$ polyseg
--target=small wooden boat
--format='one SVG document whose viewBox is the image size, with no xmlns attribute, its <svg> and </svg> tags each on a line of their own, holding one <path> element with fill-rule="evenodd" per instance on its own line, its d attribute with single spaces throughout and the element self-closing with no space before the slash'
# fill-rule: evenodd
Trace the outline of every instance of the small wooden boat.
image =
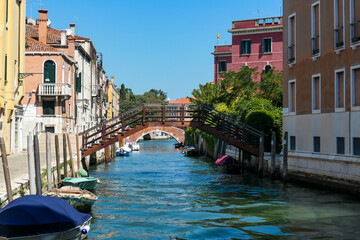
<svg viewBox="0 0 360 240">
<path fill-rule="evenodd" d="M 174 146 L 175 148 L 179 148 L 183 147 L 183 143 L 181 142 L 177 142 L 179 143 L 175 143 Z"/>
<path fill-rule="evenodd" d="M 184 150 L 183 148 L 182 153 L 186 156 L 197 156 L 198 154 L 195 148 L 196 147 L 184 147 Z"/>
<path fill-rule="evenodd" d="M 100 182 L 97 178 L 91 177 L 78 177 L 76 178 L 66 178 L 64 179 L 60 182 L 61 186 L 72 186 L 87 190 L 92 192 L 95 193 L 98 185 Z"/>
<path fill-rule="evenodd" d="M 55 188 L 45 193 L 44 194 L 44 195 L 58 198 L 66 200 L 69 203 L 80 212 L 90 212 L 91 210 L 92 205 L 98 200 L 98 197 L 93 193 L 89 191 L 80 189 L 79 187 L 66 186 L 59 188 Z"/>
<path fill-rule="evenodd" d="M 131 149 L 129 147 L 125 146 L 122 147 L 117 149 L 117 156 L 129 156 L 131 151 Z"/>
<path fill-rule="evenodd" d="M 133 142 L 129 142 L 124 146 L 126 146 L 132 150 L 130 151 L 139 151 L 140 147 L 139 144 L 135 143 L 137 142 L 131 141 Z"/>
<path fill-rule="evenodd" d="M 3 240 L 7 239 L 20 240 L 36 240 L 40 239 L 53 240 L 77 240 L 84 239 L 90 229 L 90 224 L 91 216 L 88 214 L 80 213 L 71 206 L 65 200 L 52 197 L 36 195 L 28 195 L 14 200 L 7 205 L 7 206 L 0 210 L 0 239 Z"/>
</svg>

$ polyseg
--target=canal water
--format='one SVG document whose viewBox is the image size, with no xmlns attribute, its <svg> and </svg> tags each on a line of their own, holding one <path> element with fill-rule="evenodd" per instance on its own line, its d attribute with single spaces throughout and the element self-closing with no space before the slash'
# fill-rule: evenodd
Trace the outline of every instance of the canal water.
<svg viewBox="0 0 360 240">
<path fill-rule="evenodd" d="M 260 179 L 250 174 L 244 176 L 229 174 L 218 169 L 210 159 L 185 157 L 180 151 L 173 148 L 174 140 L 148 141 L 140 143 L 141 151 L 132 153 L 130 157 L 118 157 L 110 164 L 97 166 L 90 171 L 91 176 L 98 177 L 102 182 L 98 190 L 99 199 L 95 204 L 91 213 L 93 217 L 89 239 L 360 239 L 360 200 L 350 195 L 335 193 L 331 191 L 310 189 L 267 179 Z"/>
</svg>

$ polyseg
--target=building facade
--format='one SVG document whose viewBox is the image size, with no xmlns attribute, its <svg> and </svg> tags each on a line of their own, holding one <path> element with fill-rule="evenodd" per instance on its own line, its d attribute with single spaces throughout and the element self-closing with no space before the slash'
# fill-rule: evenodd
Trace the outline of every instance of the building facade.
<svg viewBox="0 0 360 240">
<path fill-rule="evenodd" d="M 6 150 L 6 154 L 14 153 L 22 150 L 22 118 L 23 112 L 21 102 L 24 95 L 24 88 L 23 81 L 25 70 L 25 24 L 26 4 L 26 0 L 18 1 L 9 1 L 1 0 L 0 3 L 0 118 L 1 116 L 0 133 L 5 140 Z"/>
<path fill-rule="evenodd" d="M 275 68 L 278 70 L 282 70 L 283 53 L 283 26 L 282 17 L 275 17 L 271 18 L 265 18 L 237 21 L 232 21 L 232 29 L 228 30 L 232 35 L 232 45 L 227 45 L 215 46 L 214 54 L 214 83 L 220 82 L 222 79 L 220 74 L 231 70 L 235 72 L 239 71 L 240 67 L 245 65 L 253 68 L 257 66 L 259 74 L 256 81 L 260 81 L 260 74 L 266 71 L 270 68 Z"/>
<path fill-rule="evenodd" d="M 119 116 L 120 112 L 119 113 L 119 108 L 120 94 L 118 90 L 116 85 L 114 83 L 114 77 L 112 74 L 110 82 L 108 79 L 107 87 L 108 99 L 107 118 L 108 120 L 113 118 Z"/>
<path fill-rule="evenodd" d="M 327 182 L 338 183 L 349 186 L 360 183 L 360 50 L 360 0 L 320 0 L 304 1 L 288 0 L 284 3 L 284 32 L 283 107 L 284 132 L 288 133 L 289 138 L 288 142 L 289 150 L 288 167 L 289 173 L 295 175 L 309 179 L 326 179 Z"/>
</svg>

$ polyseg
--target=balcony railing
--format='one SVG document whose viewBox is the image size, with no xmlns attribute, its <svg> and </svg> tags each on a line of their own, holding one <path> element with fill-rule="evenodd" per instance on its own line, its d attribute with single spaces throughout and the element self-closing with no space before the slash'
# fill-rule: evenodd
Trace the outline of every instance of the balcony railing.
<svg viewBox="0 0 360 240">
<path fill-rule="evenodd" d="M 342 48 L 344 46 L 343 35 L 343 31 L 344 31 L 343 27 L 338 27 L 340 28 L 334 29 L 335 43 L 336 50 L 338 48 Z"/>
<path fill-rule="evenodd" d="M 316 55 L 319 54 L 320 50 L 319 49 L 319 36 L 316 36 L 312 37 L 312 55 Z"/>
<path fill-rule="evenodd" d="M 351 23 L 350 22 L 351 36 L 351 43 L 356 43 L 360 42 L 360 35 L 359 31 L 360 27 L 359 28 L 360 24 L 359 26 L 360 21 L 355 21 Z"/>
<path fill-rule="evenodd" d="M 288 59 L 289 63 L 294 63 L 295 61 L 295 44 L 294 44 L 288 47 Z"/>
<path fill-rule="evenodd" d="M 52 83 L 40 83 L 39 86 L 38 91 L 38 95 L 41 96 L 63 96 L 70 97 L 71 95 L 71 88 L 70 84 Z"/>
</svg>

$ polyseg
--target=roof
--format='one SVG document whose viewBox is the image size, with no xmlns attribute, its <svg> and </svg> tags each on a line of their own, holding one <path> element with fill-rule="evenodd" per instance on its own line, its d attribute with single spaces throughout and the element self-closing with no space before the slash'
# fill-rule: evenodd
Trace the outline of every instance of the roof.
<svg viewBox="0 0 360 240">
<path fill-rule="evenodd" d="M 26 36 L 26 42 L 25 51 L 28 52 L 61 52 L 55 48 L 48 45 L 40 42 L 28 36 Z"/>
<path fill-rule="evenodd" d="M 191 104 L 192 102 L 187 98 L 180 98 L 169 102 L 169 104 Z M 195 99 L 194 97 L 190 97 L 190 98 Z"/>
</svg>

